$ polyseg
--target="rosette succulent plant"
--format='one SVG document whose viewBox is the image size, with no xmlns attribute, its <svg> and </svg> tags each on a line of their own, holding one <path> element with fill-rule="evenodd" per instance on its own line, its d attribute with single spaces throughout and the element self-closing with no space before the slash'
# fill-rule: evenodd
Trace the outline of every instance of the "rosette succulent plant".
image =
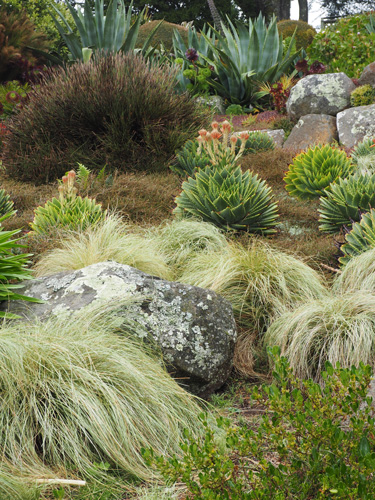
<svg viewBox="0 0 375 500">
<path fill-rule="evenodd" d="M 361 142 L 357 144 L 357 145 L 353 150 L 351 155 L 353 164 L 357 165 L 360 163 L 360 159 L 367 156 L 371 156 L 375 157 L 374 139 L 371 137 L 367 137 L 369 138 L 366 138 Z"/>
<path fill-rule="evenodd" d="M 320 207 L 318 211 L 320 214 L 320 230 L 331 233 L 337 232 L 344 226 L 349 227 L 355 222 L 359 222 L 363 213 L 375 208 L 375 174 L 371 175 L 361 174 L 350 175 L 347 179 L 340 179 L 335 183 L 330 186 L 330 190 L 327 190 L 325 197 L 320 197 Z"/>
<path fill-rule="evenodd" d="M 272 201 L 272 192 L 265 182 L 248 171 L 242 173 L 241 168 L 237 167 L 233 169 L 210 167 L 199 171 L 194 178 L 190 178 L 182 184 L 182 193 L 175 199 L 177 206 L 174 212 L 177 216 L 193 216 L 214 224 L 226 230 L 245 230 L 252 232 L 266 234 L 273 233 L 278 218 L 277 204 Z"/>
<path fill-rule="evenodd" d="M 194 176 L 198 168 L 204 168 L 207 166 L 214 166 L 219 169 L 224 168 L 234 168 L 237 162 L 245 151 L 249 140 L 249 133 L 245 132 L 241 132 L 239 136 L 229 136 L 232 128 L 229 122 L 225 121 L 221 125 L 217 122 L 211 122 L 212 129 L 209 133 L 206 129 L 199 130 L 199 137 L 194 141 L 188 141 L 182 150 L 177 155 L 175 163 L 170 166 L 171 170 L 183 177 Z M 250 142 L 249 149 L 254 143 L 258 144 L 263 138 L 256 138 L 254 142 Z"/>
<path fill-rule="evenodd" d="M 12 212 L 14 204 L 13 203 L 10 199 L 10 196 L 6 193 L 4 189 L 0 189 L 0 217 L 4 217 L 3 216 Z"/>
<path fill-rule="evenodd" d="M 302 153 L 295 157 L 284 179 L 286 183 L 286 189 L 291 196 L 303 199 L 311 199 L 325 196 L 330 187 L 330 185 L 338 179 L 347 177 L 353 172 L 353 167 L 350 159 L 346 156 L 345 152 L 327 145 L 323 146 L 318 145 Z"/>
<path fill-rule="evenodd" d="M 275 144 L 273 140 L 267 133 L 256 131 L 250 133 L 248 138 L 245 142 L 245 145 L 243 151 L 243 155 L 252 154 L 270 150 L 272 150 L 275 148 Z M 236 151 L 239 151 L 242 144 L 241 138 L 237 140 Z"/>
<path fill-rule="evenodd" d="M 67 175 L 63 177 L 62 183 L 59 187 L 59 199 L 55 198 L 46 202 L 44 207 L 38 207 L 35 211 L 34 220 L 30 225 L 34 233 L 47 233 L 52 230 L 58 228 L 74 230 L 78 229 L 84 230 L 88 227 L 94 225 L 105 218 L 107 212 L 102 210 L 102 206 L 96 203 L 95 199 L 85 198 L 76 195 L 77 190 L 74 186 L 76 175 L 75 171 L 70 171 Z"/>
<path fill-rule="evenodd" d="M 375 247 L 375 209 L 371 209 L 368 213 L 364 213 L 360 221 L 353 224 L 352 229 L 345 237 L 345 242 L 340 248 L 344 255 L 339 260 L 342 266 L 347 264 L 351 258 Z"/>
</svg>

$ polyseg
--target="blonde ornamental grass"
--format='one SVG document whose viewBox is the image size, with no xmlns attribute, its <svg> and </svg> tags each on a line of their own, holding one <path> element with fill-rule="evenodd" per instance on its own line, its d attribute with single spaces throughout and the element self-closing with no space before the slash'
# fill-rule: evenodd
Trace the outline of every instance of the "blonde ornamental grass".
<svg viewBox="0 0 375 500">
<path fill-rule="evenodd" d="M 241 325 L 253 332 L 261 333 L 270 323 L 274 319 L 287 310 L 295 307 L 301 303 L 326 296 L 327 292 L 319 274 L 299 259 L 275 249 L 258 239 L 253 238 L 247 248 L 240 244 L 233 242 L 229 243 L 225 248 L 209 253 L 203 253 L 190 260 L 180 278 L 182 282 L 205 288 L 210 288 L 231 302 L 236 318 Z"/>
<path fill-rule="evenodd" d="M 346 293 L 336 296 L 327 296 L 323 299 L 312 300 L 292 311 L 286 313 L 277 319 L 268 329 L 264 338 L 264 346 L 278 345 L 281 349 L 281 354 L 287 357 L 291 367 L 297 376 L 301 378 L 312 378 L 319 381 L 327 360 L 335 366 L 338 361 L 342 367 L 358 366 L 360 362 L 374 366 L 375 346 L 375 295 L 364 290 L 351 293 Z"/>
<path fill-rule="evenodd" d="M 333 285 L 333 291 L 337 294 L 343 294 L 358 291 L 368 291 L 375 294 L 375 249 L 370 249 L 361 254 L 351 258 L 343 268 L 341 273 L 336 275 Z"/>
<path fill-rule="evenodd" d="M 159 246 L 151 240 L 146 240 L 140 235 L 131 232 L 131 227 L 125 223 L 121 217 L 115 214 L 110 214 L 104 221 L 81 232 L 72 231 L 64 236 L 60 243 L 61 248 L 57 248 L 44 254 L 33 269 L 36 277 L 48 275 L 64 271 L 71 271 L 83 268 L 92 264 L 111 260 L 134 267 L 148 274 L 155 275 L 165 279 L 172 279 L 172 274 L 164 256 L 159 250 Z"/>
<path fill-rule="evenodd" d="M 124 488 L 131 478 L 151 480 L 155 475 L 145 464 L 140 452 L 142 447 L 151 447 L 161 454 L 178 453 L 178 444 L 184 427 L 199 433 L 197 416 L 200 411 L 198 400 L 187 393 L 165 372 L 159 361 L 154 360 L 143 347 L 131 340 L 128 328 L 138 328 L 137 325 L 124 325 L 121 331 L 114 310 L 122 305 L 118 303 L 95 309 L 87 309 L 69 320 L 52 318 L 45 322 L 24 322 L 5 324 L 0 328 L 0 378 L 2 382 L 2 397 L 0 401 L 0 438 L 1 460 L 11 465 L 15 476 L 51 477 L 93 479 L 93 463 L 107 462 L 122 478 Z M 106 472 L 96 470 L 95 477 L 105 481 Z"/>
</svg>

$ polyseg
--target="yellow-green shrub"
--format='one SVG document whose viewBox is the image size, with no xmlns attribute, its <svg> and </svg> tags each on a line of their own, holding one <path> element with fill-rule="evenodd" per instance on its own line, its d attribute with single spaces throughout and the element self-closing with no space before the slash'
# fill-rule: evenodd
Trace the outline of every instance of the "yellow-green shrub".
<svg viewBox="0 0 375 500">
<path fill-rule="evenodd" d="M 169 51 L 174 47 L 172 42 L 174 30 L 177 30 L 186 44 L 188 43 L 188 29 L 180 25 L 164 21 L 161 25 L 158 30 L 155 34 L 152 41 L 152 46 L 159 48 L 161 44 Z M 142 47 L 147 38 L 156 26 L 161 21 L 155 20 L 146 23 L 140 26 L 137 41 L 137 47 Z"/>
<path fill-rule="evenodd" d="M 351 106 L 355 107 L 360 106 L 369 105 L 373 103 L 375 99 L 375 89 L 369 84 L 357 87 L 351 94 L 350 99 Z"/>
<path fill-rule="evenodd" d="M 298 49 L 302 48 L 306 49 L 312 42 L 316 34 L 316 30 L 310 25 L 307 22 L 299 20 L 282 20 L 277 23 L 278 31 L 282 35 L 283 39 L 290 37 L 295 33 L 296 47 Z"/>
</svg>

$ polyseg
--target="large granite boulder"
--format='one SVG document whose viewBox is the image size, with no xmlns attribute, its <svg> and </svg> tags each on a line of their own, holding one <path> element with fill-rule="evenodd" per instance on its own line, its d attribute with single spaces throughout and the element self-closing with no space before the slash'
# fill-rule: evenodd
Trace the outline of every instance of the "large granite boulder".
<svg viewBox="0 0 375 500">
<path fill-rule="evenodd" d="M 351 108 L 340 112 L 337 116 L 337 126 L 340 143 L 346 147 L 351 148 L 358 144 L 360 142 L 366 137 L 375 137 L 375 104 Z"/>
<path fill-rule="evenodd" d="M 338 139 L 338 136 L 336 126 L 336 118 L 330 115 L 324 115 L 310 114 L 301 117 L 291 132 L 284 144 L 284 148 L 288 148 L 296 150 L 305 150 L 316 144 L 328 144 Z"/>
<path fill-rule="evenodd" d="M 117 313 L 120 319 L 133 320 L 142 326 L 142 337 L 150 337 L 160 348 L 168 368 L 175 378 L 190 391 L 200 396 L 204 397 L 224 384 L 231 371 L 236 335 L 236 327 L 230 303 L 212 291 L 175 282 L 169 282 L 146 274 L 129 266 L 112 262 L 103 262 L 72 272 L 63 272 L 50 276 L 24 282 L 20 293 L 44 300 L 43 304 L 15 301 L 0 304 L 1 308 L 28 318 L 37 317 L 45 319 L 53 315 L 61 317 L 74 315 L 86 307 L 116 302 L 127 297 L 135 297 L 134 301 L 123 301 Z"/>
<path fill-rule="evenodd" d="M 334 116 L 341 111 L 350 106 L 350 94 L 356 87 L 350 78 L 343 73 L 333 73 L 331 74 L 319 74 L 309 75 L 301 79 L 297 83 L 291 90 L 289 98 L 286 105 L 287 111 L 292 120 L 297 120 L 303 116 L 310 114 L 326 114 Z"/>
<path fill-rule="evenodd" d="M 369 84 L 375 87 L 375 62 L 371 63 L 365 67 L 358 81 L 358 85 L 364 85 Z"/>
</svg>

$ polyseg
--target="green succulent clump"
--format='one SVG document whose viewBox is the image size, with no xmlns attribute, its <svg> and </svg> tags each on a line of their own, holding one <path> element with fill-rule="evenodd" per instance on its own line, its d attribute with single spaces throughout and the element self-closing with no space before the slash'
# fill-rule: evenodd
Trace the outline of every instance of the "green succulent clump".
<svg viewBox="0 0 375 500">
<path fill-rule="evenodd" d="M 193 176 L 198 168 L 203 168 L 211 164 L 210 157 L 205 153 L 204 149 L 199 155 L 198 153 L 199 143 L 195 140 L 188 140 L 185 144 L 181 150 L 177 154 L 174 163 L 170 165 L 170 169 L 175 173 L 182 177 L 186 177 Z"/>
<path fill-rule="evenodd" d="M 200 218 L 207 222 L 210 222 L 226 230 L 247 230 L 251 232 L 266 234 L 275 232 L 275 227 L 277 219 L 277 204 L 273 202 L 271 188 L 266 185 L 265 181 L 258 179 L 257 175 L 249 172 L 242 173 L 241 167 L 217 169 L 213 167 L 198 171 L 195 178 L 190 178 L 182 184 L 182 193 L 175 199 L 177 206 L 174 212 L 177 216 L 191 216 Z"/>
<path fill-rule="evenodd" d="M 47 233 L 55 229 L 78 230 L 84 231 L 88 227 L 93 226 L 104 219 L 107 212 L 102 210 L 101 204 L 97 204 L 95 200 L 87 197 L 76 196 L 77 189 L 74 186 L 76 175 L 74 171 L 70 171 L 67 175 L 63 177 L 63 183 L 59 187 L 60 194 L 59 199 L 55 198 L 46 202 L 45 207 L 39 206 L 35 211 L 34 220 L 30 225 L 34 233 L 42 234 Z"/>
<path fill-rule="evenodd" d="M 374 156 L 375 158 L 375 148 L 372 148 L 372 147 L 374 143 L 374 138 L 372 137 L 367 137 L 362 140 L 364 141 L 359 142 L 352 152 L 351 155 L 352 161 L 354 165 L 358 165 L 359 163 L 359 159 L 365 157 L 370 156 Z"/>
<path fill-rule="evenodd" d="M 345 237 L 345 242 L 340 248 L 344 255 L 339 260 L 343 266 L 347 264 L 352 257 L 359 255 L 375 247 L 375 209 L 371 209 L 368 213 L 364 213 L 360 221 L 353 224 L 352 229 Z"/>
<path fill-rule="evenodd" d="M 350 103 L 352 107 L 362 106 L 366 105 L 370 105 L 374 103 L 375 97 L 375 89 L 369 84 L 363 85 L 358 87 L 351 93 L 350 98 Z"/>
<path fill-rule="evenodd" d="M 0 218 L 9 213 L 12 212 L 14 204 L 13 203 L 10 199 L 10 196 L 6 193 L 4 189 L 0 189 Z"/>
<path fill-rule="evenodd" d="M 344 178 L 350 175 L 353 169 L 351 160 L 347 158 L 345 152 L 327 145 L 323 146 L 318 145 L 302 153 L 295 157 L 284 179 L 286 183 L 286 189 L 291 196 L 303 199 L 313 199 L 321 196 L 325 196 L 330 185 L 340 178 Z"/>
<path fill-rule="evenodd" d="M 361 214 L 368 211 L 372 208 L 375 208 L 375 174 L 371 175 L 363 174 L 356 174 L 344 179 L 340 179 L 335 183 L 330 186 L 330 190 L 327 190 L 325 197 L 320 197 L 320 209 L 318 210 L 320 214 L 320 223 L 319 230 L 330 233 L 337 232 L 344 226 L 349 227 L 355 222 L 359 222 L 361 218 Z"/>
<path fill-rule="evenodd" d="M 268 134 L 263 132 L 256 131 L 254 132 L 250 132 L 249 138 L 246 140 L 244 149 L 243 151 L 243 155 L 252 154 L 272 150 L 275 148 L 275 144 L 272 138 Z M 239 149 L 241 145 L 241 141 L 240 138 L 237 142 L 236 148 Z"/>
</svg>

